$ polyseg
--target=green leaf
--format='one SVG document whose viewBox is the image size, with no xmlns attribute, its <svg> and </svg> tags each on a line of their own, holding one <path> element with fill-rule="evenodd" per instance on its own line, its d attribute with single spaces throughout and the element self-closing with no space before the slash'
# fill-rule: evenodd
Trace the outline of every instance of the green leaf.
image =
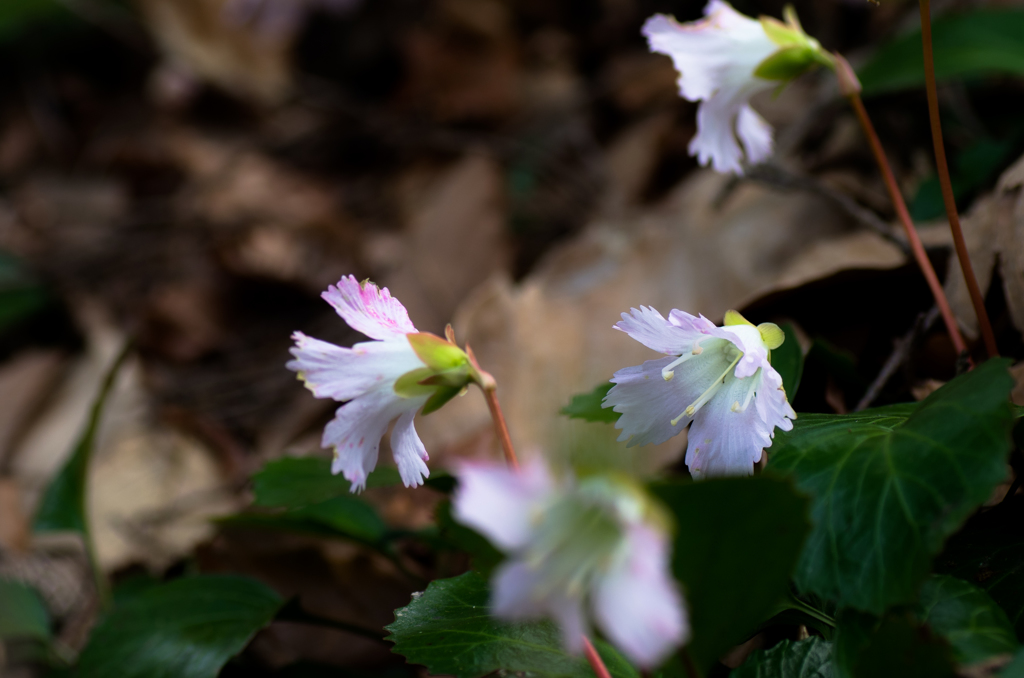
<svg viewBox="0 0 1024 678">
<path fill-rule="evenodd" d="M 450 545 L 470 555 L 472 568 L 486 576 L 503 560 L 503 554 L 494 547 L 488 539 L 474 530 L 454 520 L 451 514 L 451 502 L 447 500 L 439 504 L 435 512 L 437 527 L 441 538 Z"/>
<path fill-rule="evenodd" d="M 331 475 L 331 459 L 319 457 L 287 457 L 269 462 L 252 477 L 256 506 L 295 508 L 316 504 L 336 497 L 349 495 L 351 483 L 340 475 Z M 378 467 L 367 477 L 367 488 L 395 485 L 402 481 L 396 468 L 389 467 Z"/>
<path fill-rule="evenodd" d="M 1024 75 L 1024 12 L 1019 9 L 984 9 L 963 13 L 949 14 L 933 21 L 932 30 L 936 80 L 940 82 L 953 79 L 971 79 L 993 74 Z M 923 54 L 919 29 L 900 37 L 879 49 L 868 63 L 859 70 L 858 75 L 863 87 L 863 94 L 868 95 L 908 88 L 924 87 Z"/>
<path fill-rule="evenodd" d="M 38 532 L 76 532 L 88 537 L 88 525 L 86 517 L 86 479 L 97 432 L 106 402 L 118 373 L 130 351 L 130 345 L 125 345 L 107 372 L 92 406 L 86 426 L 67 462 L 47 488 L 35 519 L 34 529 Z"/>
<path fill-rule="evenodd" d="M 909 614 L 893 613 L 881 619 L 866 614 L 850 611 L 840 616 L 839 631 L 834 644 L 834 673 L 837 678 L 877 678 L 890 676 L 904 678 L 954 678 L 956 674 L 951 650 L 944 640 L 918 624 Z"/>
<path fill-rule="evenodd" d="M 1024 535 L 1020 531 L 1020 514 L 1003 516 L 1001 511 L 990 511 L 985 517 L 985 524 L 979 526 L 971 525 L 951 539 L 941 555 L 936 559 L 935 570 L 940 573 L 949 574 L 976 584 L 988 594 L 1007 614 L 1010 621 L 1014 626 L 1018 639 L 1024 639 Z"/>
<path fill-rule="evenodd" d="M 787 397 L 790 403 L 794 402 L 803 372 L 804 358 L 801 347 L 792 323 L 785 323 L 780 326 L 786 336 L 782 345 L 771 352 L 771 364 L 780 374 Z"/>
<path fill-rule="evenodd" d="M 756 650 L 744 664 L 730 674 L 730 678 L 832 678 L 833 674 L 831 661 L 832 643 L 813 637 L 796 642 L 786 640 L 767 650 Z"/>
<path fill-rule="evenodd" d="M 918 612 L 922 620 L 951 644 L 956 662 L 964 665 L 978 663 L 997 655 L 1014 653 L 1018 646 L 1013 628 L 1005 612 L 982 590 L 965 581 L 949 576 L 933 575 L 926 580 L 922 588 Z"/>
<path fill-rule="evenodd" d="M 794 577 L 799 588 L 848 607 L 879 613 L 894 604 L 915 602 L 919 585 L 927 575 L 931 559 L 970 513 L 989 497 L 995 486 L 1005 478 L 1012 420 L 1008 397 L 1013 382 L 1007 371 L 1008 360 L 991 360 L 937 390 L 917 406 L 894 406 L 847 415 L 802 415 L 791 432 L 779 434 L 770 451 L 769 471 L 794 477 L 799 488 L 813 496 L 812 518 L 814 526 Z"/>
<path fill-rule="evenodd" d="M 392 633 L 386 639 L 394 643 L 393 651 L 406 657 L 410 662 L 426 666 L 430 674 L 445 674 L 461 678 L 477 678 L 499 671 L 510 674 L 524 673 L 537 678 L 593 678 L 593 672 L 585 659 L 567 654 L 562 648 L 560 635 L 556 626 L 549 621 L 511 623 L 493 619 L 488 614 L 489 589 L 486 580 L 477 572 L 468 572 L 455 578 L 435 580 L 407 606 L 396 611 L 396 621 L 385 628 Z M 614 678 L 639 678 L 637 672 L 609 645 L 598 640 L 595 645 Z"/>
<path fill-rule="evenodd" d="M 610 382 L 606 382 L 599 385 L 591 392 L 573 396 L 569 405 L 562 408 L 560 413 L 571 418 L 581 419 L 589 422 L 602 423 L 616 423 L 620 415 L 611 408 L 602 408 L 602 401 L 614 385 Z"/>
<path fill-rule="evenodd" d="M 378 545 L 388 533 L 387 526 L 374 508 L 357 496 L 341 495 L 334 498 L 315 504 L 277 513 L 245 513 L 219 518 L 216 522 L 221 525 L 278 530 L 332 538 L 342 537 L 352 539 L 372 545 Z"/>
<path fill-rule="evenodd" d="M 51 627 L 49 613 L 44 603 L 34 589 L 19 582 L 0 579 L 0 640 L 19 639 L 32 639 L 46 641 L 51 638 Z"/>
<path fill-rule="evenodd" d="M 999 678 L 1024 678 L 1024 648 L 1018 651 L 1007 665 L 997 674 Z"/>
<path fill-rule="evenodd" d="M 66 18 L 68 12 L 55 0 L 3 0 L 0 4 L 0 40 L 8 38 L 35 22 L 59 17 Z"/>
<path fill-rule="evenodd" d="M 678 482 L 655 485 L 652 490 L 665 504 L 676 519 L 673 571 L 684 586 L 693 635 L 688 651 L 699 668 L 706 672 L 722 653 L 754 632 L 786 595 L 790 577 L 809 529 L 807 498 L 797 493 L 788 481 L 760 476 L 751 478 L 719 478 L 696 482 Z"/>
<path fill-rule="evenodd" d="M 148 590 L 115 609 L 98 623 L 80 657 L 77 678 L 214 678 L 230 658 L 241 652 L 257 632 L 270 623 L 283 601 L 273 590 L 255 580 L 234 576 L 198 576 L 173 581 Z"/>
</svg>

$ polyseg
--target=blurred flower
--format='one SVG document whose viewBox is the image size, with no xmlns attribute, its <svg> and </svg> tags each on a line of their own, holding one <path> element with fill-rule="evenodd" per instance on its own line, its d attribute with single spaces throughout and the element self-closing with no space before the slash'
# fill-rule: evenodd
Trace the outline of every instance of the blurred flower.
<svg viewBox="0 0 1024 678">
<path fill-rule="evenodd" d="M 657 665 L 676 647 L 689 640 L 689 629 L 685 607 L 669 571 L 670 549 L 666 519 L 643 492 L 626 479 L 595 475 L 579 481 L 553 479 L 542 461 L 535 460 L 516 471 L 497 464 L 467 463 L 458 471 L 459 485 L 453 501 L 455 519 L 480 531 L 510 557 L 493 575 L 491 605 L 493 616 L 515 621 L 550 616 L 559 623 L 566 648 L 576 653 L 583 649 L 583 636 L 588 633 L 587 608 L 606 636 L 631 659 L 645 668 Z"/>
<path fill-rule="evenodd" d="M 705 6 L 705 19 L 683 24 L 666 15 L 656 15 L 647 20 L 642 30 L 652 51 L 669 55 L 680 74 L 678 83 L 681 95 L 688 100 L 701 102 L 697 114 L 697 132 L 688 149 L 705 166 L 710 161 L 716 171 L 741 174 L 744 154 L 748 163 L 755 164 L 769 157 L 773 148 L 772 127 L 749 106 L 749 100 L 756 94 L 792 79 L 815 64 L 831 65 L 831 58 L 814 39 L 804 33 L 791 7 L 786 9 L 786 23 L 767 17 L 755 20 L 737 12 L 724 0 L 712 0 Z"/>
<path fill-rule="evenodd" d="M 371 282 L 358 283 L 350 274 L 321 295 L 352 328 L 375 340 L 344 348 L 296 332 L 293 337 L 297 345 L 290 350 L 295 359 L 287 364 L 317 397 L 345 401 L 324 431 L 321 445 L 334 448 L 333 474 L 341 472 L 352 484 L 352 492 L 363 489 L 368 475 L 375 467 L 381 440 L 389 424 L 397 419 L 391 438 L 392 453 L 406 487 L 421 485 L 429 473 L 426 463 L 428 455 L 414 428 L 413 419 L 421 407 L 425 415 L 439 408 L 478 377 L 465 353 L 452 343 L 432 334 L 417 332 L 402 304 L 385 289 L 381 290 Z"/>
<path fill-rule="evenodd" d="M 754 326 L 733 310 L 726 313 L 725 326 L 719 328 L 706 319 L 673 309 L 667 321 L 654 308 L 644 307 L 623 315 L 616 327 L 639 342 L 670 357 L 650 361 L 616 372 L 611 381 L 616 384 L 604 399 L 604 406 L 622 414 L 615 426 L 623 431 L 619 438 L 629 446 L 661 443 L 683 431 L 692 420 L 685 461 L 694 478 L 723 475 L 750 475 L 764 448 L 771 446 L 775 427 L 789 431 L 796 416 L 787 399 L 779 373 L 769 363 L 770 350 L 781 346 L 785 334 L 772 322 Z"/>
<path fill-rule="evenodd" d="M 253 26 L 258 32 L 268 35 L 291 35 L 296 31 L 309 12 L 319 9 L 341 13 L 355 8 L 362 0 L 227 0 L 224 10 L 226 19 L 232 24 Z"/>
</svg>

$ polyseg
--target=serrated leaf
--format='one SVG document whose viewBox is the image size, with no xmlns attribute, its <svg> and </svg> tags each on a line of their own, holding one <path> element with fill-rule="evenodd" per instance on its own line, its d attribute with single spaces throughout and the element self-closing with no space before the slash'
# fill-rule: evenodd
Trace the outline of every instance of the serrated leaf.
<svg viewBox="0 0 1024 678">
<path fill-rule="evenodd" d="M 986 499 L 1005 476 L 1012 418 L 1008 397 L 1013 382 L 1007 371 L 1007 360 L 992 360 L 947 384 L 916 406 L 894 406 L 848 415 L 802 415 L 791 432 L 778 434 L 770 452 L 768 470 L 795 478 L 798 487 L 813 497 L 812 519 L 814 526 L 794 577 L 800 589 L 837 602 L 840 606 L 880 613 L 893 604 L 912 603 L 935 555 L 970 513 Z"/>
<path fill-rule="evenodd" d="M 599 384 L 592 392 L 574 395 L 569 404 L 561 409 L 560 413 L 571 418 L 581 419 L 589 422 L 602 423 L 616 423 L 620 415 L 611 408 L 602 408 L 602 401 L 614 385 L 610 382 Z"/>
<path fill-rule="evenodd" d="M 884 676 L 907 678 L 954 678 L 956 674 L 951 648 L 943 639 L 919 624 L 909 613 L 891 613 L 882 619 L 852 610 L 840 615 L 838 632 L 834 645 L 834 674 L 836 678 L 878 678 Z"/>
<path fill-rule="evenodd" d="M 939 82 L 954 79 L 969 79 L 994 74 L 1024 75 L 1024 12 L 1019 9 L 980 9 L 969 12 L 949 14 L 934 20 L 932 27 L 935 74 Z M 924 88 L 924 71 L 920 29 L 899 37 L 877 50 L 869 62 L 857 72 L 865 95 L 916 87 Z"/>
<path fill-rule="evenodd" d="M 147 590 L 123 605 L 117 607 L 98 623 L 80 657 L 77 678 L 214 678 L 229 659 L 242 651 L 256 633 L 270 623 L 283 601 L 273 590 L 257 581 L 243 577 L 210 575 L 180 579 Z"/>
<path fill-rule="evenodd" d="M 758 650 L 751 654 L 745 663 L 731 673 L 729 678 L 832 678 L 832 643 L 813 637 L 796 642 L 784 640 L 777 645 L 767 650 Z"/>
<path fill-rule="evenodd" d="M 963 665 L 976 664 L 998 655 L 1014 653 L 1019 648 L 1014 631 L 1006 614 L 984 591 L 969 583 L 951 576 L 933 575 L 926 580 L 922 588 L 918 611 L 921 620 L 950 643 L 956 661 Z"/>
<path fill-rule="evenodd" d="M 130 347 L 126 345 L 106 372 L 98 393 L 92 405 L 85 429 L 77 441 L 70 457 L 64 466 L 46 489 L 35 519 L 34 528 L 36 532 L 76 532 L 88 537 L 88 524 L 86 516 L 86 481 L 96 435 L 105 406 L 117 375 L 128 355 Z"/>
<path fill-rule="evenodd" d="M 332 538 L 343 537 L 374 545 L 379 544 L 387 534 L 387 526 L 374 507 L 356 496 L 345 494 L 311 505 L 276 513 L 244 513 L 221 518 L 216 521 L 222 525 L 269 529 L 308 534 Z"/>
<path fill-rule="evenodd" d="M 477 572 L 468 572 L 455 578 L 435 580 L 407 606 L 396 611 L 396 621 L 385 628 L 392 633 L 385 639 L 394 643 L 393 652 L 405 656 L 409 662 L 423 665 L 433 674 L 445 674 L 461 678 L 479 678 L 494 672 L 523 673 L 536 678 L 593 678 L 593 671 L 583 658 L 569 655 L 562 649 L 560 634 L 556 626 L 548 621 L 517 623 L 499 621 L 488 615 L 489 588 L 486 580 Z M 595 645 L 614 678 L 639 678 L 637 671 L 606 643 L 598 641 Z"/>
<path fill-rule="evenodd" d="M 785 340 L 781 346 L 771 351 L 771 365 L 780 374 L 787 397 L 790 403 L 794 402 L 803 372 L 804 358 L 802 350 L 793 325 L 789 323 L 785 323 L 780 326 L 785 336 Z"/>
<path fill-rule="evenodd" d="M 0 579 L 0 640 L 21 639 L 49 640 L 51 634 L 49 613 L 44 603 L 34 589 L 19 582 Z"/>
<path fill-rule="evenodd" d="M 316 504 L 336 497 L 350 494 L 351 483 L 342 476 L 331 474 L 331 460 L 321 457 L 287 457 L 269 462 L 252 477 L 256 506 L 295 508 Z M 367 476 L 367 488 L 395 485 L 402 482 L 397 469 L 390 467 L 378 467 Z"/>
<path fill-rule="evenodd" d="M 655 485 L 651 489 L 673 514 L 676 524 L 673 571 L 684 587 L 693 635 L 688 650 L 700 670 L 707 671 L 724 651 L 744 640 L 767 618 L 786 595 L 790 577 L 809 529 L 807 498 L 797 493 L 791 483 L 777 478 L 760 476 L 751 478 L 719 478 L 696 482 L 680 482 Z"/>
</svg>

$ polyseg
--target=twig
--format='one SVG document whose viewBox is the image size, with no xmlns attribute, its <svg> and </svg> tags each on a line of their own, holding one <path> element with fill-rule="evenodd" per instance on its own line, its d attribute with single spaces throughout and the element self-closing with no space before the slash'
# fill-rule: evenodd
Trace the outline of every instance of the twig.
<svg viewBox="0 0 1024 678">
<path fill-rule="evenodd" d="M 876 232 L 883 238 L 897 246 L 908 257 L 913 256 L 910 247 L 894 234 L 889 224 L 871 210 L 862 206 L 849 196 L 828 186 L 817 178 L 790 172 L 775 164 L 765 163 L 746 168 L 744 178 L 753 180 L 784 190 L 802 190 L 827 199 L 859 223 Z"/>
<path fill-rule="evenodd" d="M 925 78 L 930 122 L 937 169 L 945 208 L 953 238 L 954 246 L 977 318 L 980 331 L 989 357 L 998 357 L 998 350 L 989 318 L 984 303 L 984 297 L 977 282 L 964 238 L 953 192 L 943 141 L 935 75 L 930 15 L 930 0 L 919 0 L 920 9 Z"/>
<path fill-rule="evenodd" d="M 891 377 L 908 357 L 917 338 L 931 327 L 940 315 L 937 306 L 933 306 L 928 312 L 919 314 L 912 328 L 902 337 L 895 340 L 894 350 L 883 366 L 881 370 L 854 409 L 855 412 L 864 410 L 877 398 Z"/>
<path fill-rule="evenodd" d="M 591 642 L 586 636 L 583 636 L 584 649 L 587 660 L 590 664 L 598 678 L 612 678 L 603 661 Z"/>
</svg>

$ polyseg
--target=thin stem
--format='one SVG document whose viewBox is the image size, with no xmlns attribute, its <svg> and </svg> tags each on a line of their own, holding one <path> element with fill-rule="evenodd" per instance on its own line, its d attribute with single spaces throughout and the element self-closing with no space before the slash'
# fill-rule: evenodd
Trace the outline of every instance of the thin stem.
<svg viewBox="0 0 1024 678">
<path fill-rule="evenodd" d="M 984 303 L 984 298 L 976 279 L 963 235 L 952 187 L 943 141 L 934 67 L 933 49 L 930 16 L 930 0 L 919 0 L 921 19 L 924 66 L 930 123 L 937 168 L 944 204 L 952 234 L 955 249 L 960 265 L 978 321 L 979 328 L 989 357 L 998 357 L 998 350 L 989 318 Z"/>
<path fill-rule="evenodd" d="M 884 151 L 859 94 L 855 92 L 847 95 L 868 140 L 880 170 L 889 195 L 899 219 L 903 226 L 914 257 L 920 267 L 941 314 L 954 347 L 959 354 L 965 353 L 967 348 L 940 282 L 930 262 L 910 216 Z"/>
<path fill-rule="evenodd" d="M 587 636 L 583 636 L 584 649 L 586 658 L 590 664 L 598 678 L 612 678 L 602 659 Z"/>
<path fill-rule="evenodd" d="M 697 667 L 687 647 L 684 647 L 680 652 L 680 656 L 685 666 L 687 673 L 690 678 L 703 678 L 703 675 Z"/>
<path fill-rule="evenodd" d="M 506 423 L 499 403 L 496 394 L 496 388 L 485 388 L 484 393 L 495 427 L 496 432 L 501 443 L 507 464 L 514 470 L 518 470 L 519 466 L 516 454 L 513 447 Z"/>
</svg>

